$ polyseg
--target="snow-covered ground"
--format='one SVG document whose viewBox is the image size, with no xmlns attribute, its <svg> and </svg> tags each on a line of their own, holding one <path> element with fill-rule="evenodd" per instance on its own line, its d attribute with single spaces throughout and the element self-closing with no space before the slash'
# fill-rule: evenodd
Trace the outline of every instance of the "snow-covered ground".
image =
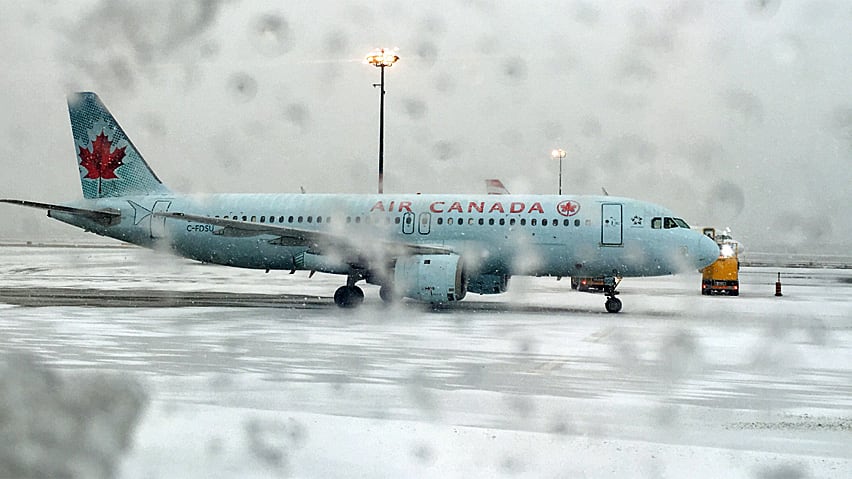
<svg viewBox="0 0 852 479">
<path fill-rule="evenodd" d="M 330 302 L 307 308 L 204 307 L 156 308 L 66 306 L 46 300 L 44 308 L 0 304 L 2 352 L 30 352 L 63 377 L 97 373 L 115 373 L 142 383 L 149 401 L 116 475 L 123 478 L 178 477 L 709 477 L 759 478 L 852 477 L 852 270 L 781 269 L 784 297 L 774 297 L 775 268 L 744 268 L 741 273 L 741 297 L 701 297 L 699 275 L 625 280 L 621 287 L 624 311 L 616 316 L 604 312 L 602 296 L 571 291 L 567 280 L 514 277 L 506 296 L 470 296 L 457 307 L 432 310 L 413 303 L 387 308 L 378 301 L 376 287 L 366 287 L 367 303 L 357 311 L 340 311 Z M 166 257 L 134 248 L 46 248 L 0 247 L 0 289 L 28 288 L 36 298 L 45 288 L 79 288 L 97 297 L 96 291 L 141 290 L 158 297 L 169 291 L 292 294 L 329 297 L 342 280 L 332 276 L 237 270 Z"/>
</svg>

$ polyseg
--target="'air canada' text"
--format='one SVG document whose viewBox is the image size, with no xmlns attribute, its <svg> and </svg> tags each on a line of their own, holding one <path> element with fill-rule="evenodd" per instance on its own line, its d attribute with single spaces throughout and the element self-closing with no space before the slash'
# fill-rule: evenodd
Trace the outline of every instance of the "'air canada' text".
<svg viewBox="0 0 852 479">
<path fill-rule="evenodd" d="M 525 202 L 518 201 L 509 203 L 506 205 L 499 201 L 493 202 L 486 202 L 482 201 L 476 202 L 460 202 L 434 201 L 429 206 L 429 210 L 433 213 L 522 213 L 545 213 L 541 203 L 537 201 L 528 206 Z M 379 200 L 370 210 L 370 212 L 413 212 L 411 208 L 412 201 L 399 201 L 401 202 L 390 201 L 386 206 L 384 201 Z"/>
</svg>

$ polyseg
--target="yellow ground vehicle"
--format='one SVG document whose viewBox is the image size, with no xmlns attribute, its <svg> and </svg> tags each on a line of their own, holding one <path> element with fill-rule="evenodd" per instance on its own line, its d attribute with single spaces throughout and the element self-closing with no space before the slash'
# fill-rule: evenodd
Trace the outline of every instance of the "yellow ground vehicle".
<svg viewBox="0 0 852 479">
<path fill-rule="evenodd" d="M 735 296 L 739 295 L 739 283 L 738 278 L 739 262 L 737 256 L 727 257 L 720 257 L 717 261 L 702 270 L 702 294 L 709 295 L 716 293 L 721 294 L 726 294 Z"/>
<path fill-rule="evenodd" d="M 704 228 L 703 233 L 717 241 L 720 247 L 720 255 L 717 261 L 702 270 L 702 295 L 710 295 L 715 293 L 735 296 L 739 296 L 739 288 L 738 273 L 739 269 L 738 252 L 738 243 L 729 240 L 730 236 L 726 235 L 716 235 L 714 228 Z"/>
</svg>

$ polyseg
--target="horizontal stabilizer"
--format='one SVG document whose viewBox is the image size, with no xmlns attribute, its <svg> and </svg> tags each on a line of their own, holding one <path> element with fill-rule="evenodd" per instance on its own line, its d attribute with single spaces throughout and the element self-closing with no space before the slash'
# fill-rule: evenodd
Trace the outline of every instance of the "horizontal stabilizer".
<svg viewBox="0 0 852 479">
<path fill-rule="evenodd" d="M 48 217 L 51 211 L 56 211 L 85 217 L 91 219 L 100 223 L 109 225 L 117 223 L 120 219 L 121 215 L 119 211 L 110 209 L 96 210 L 92 210 L 59 205 L 35 202 L 25 200 L 11 199 L 0 199 L 0 202 L 16 205 L 48 210 Z"/>
</svg>

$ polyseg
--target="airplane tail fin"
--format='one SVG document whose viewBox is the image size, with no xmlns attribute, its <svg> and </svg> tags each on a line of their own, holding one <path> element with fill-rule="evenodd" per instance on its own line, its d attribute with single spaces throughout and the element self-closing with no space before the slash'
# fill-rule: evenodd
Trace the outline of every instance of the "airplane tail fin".
<svg viewBox="0 0 852 479">
<path fill-rule="evenodd" d="M 69 95 L 68 100 L 69 111 L 84 198 L 96 198 L 141 195 L 156 195 L 169 194 L 168 190 L 154 173 L 120 126 L 94 92 L 80 92 Z"/>
</svg>

